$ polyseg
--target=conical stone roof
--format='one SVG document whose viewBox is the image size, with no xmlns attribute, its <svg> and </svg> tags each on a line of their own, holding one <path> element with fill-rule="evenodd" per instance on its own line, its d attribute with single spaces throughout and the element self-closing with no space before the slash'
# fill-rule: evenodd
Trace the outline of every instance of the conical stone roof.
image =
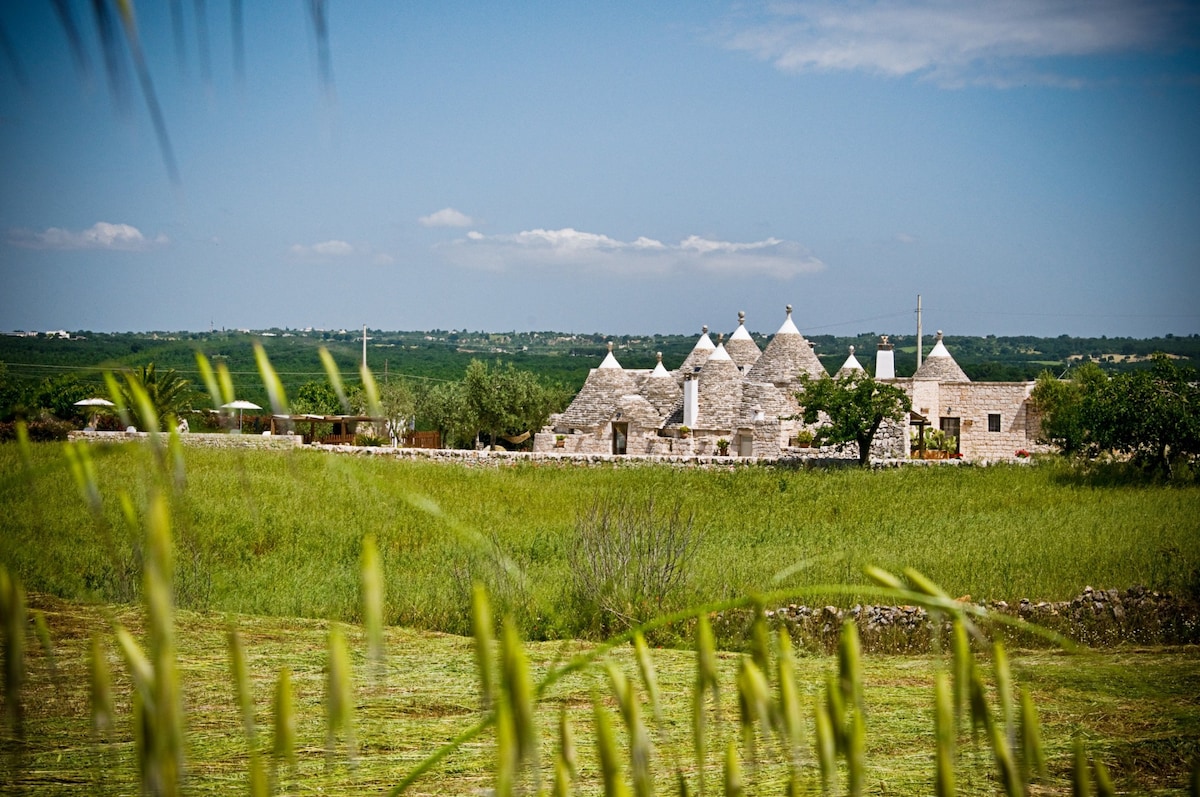
<svg viewBox="0 0 1200 797">
<path fill-rule="evenodd" d="M 758 361 L 762 353 L 744 326 L 745 312 L 738 311 L 739 325 L 725 345 L 726 350 L 740 371 L 745 373 Z"/>
<path fill-rule="evenodd" d="M 697 428 L 713 430 L 732 430 L 736 425 L 741 402 L 742 375 L 723 345 L 717 347 L 705 363 L 699 374 L 697 391 L 698 399 Z"/>
<path fill-rule="evenodd" d="M 633 375 L 621 367 L 612 353 L 612 344 L 609 342 L 609 351 L 600 367 L 591 370 L 578 394 L 557 421 L 557 428 L 595 428 L 608 420 L 622 396 L 636 392 L 636 382 Z"/>
<path fill-rule="evenodd" d="M 950 354 L 944 344 L 942 331 L 938 330 L 935 344 L 913 377 L 916 380 L 947 382 L 969 382 L 970 380 Z"/>
<path fill-rule="evenodd" d="M 680 376 L 694 373 L 703 366 L 708 357 L 715 351 L 716 347 L 708 334 L 708 326 L 704 325 L 702 329 L 702 335 L 677 371 Z"/>
<path fill-rule="evenodd" d="M 679 384 L 665 368 L 662 364 L 662 356 L 661 352 L 657 354 L 658 362 L 655 368 L 640 386 L 640 393 L 658 412 L 662 419 L 667 418 L 682 401 L 682 391 Z"/>
<path fill-rule="evenodd" d="M 800 374 L 805 373 L 815 378 L 819 378 L 828 375 L 824 367 L 820 362 L 808 341 L 801 335 L 791 319 L 792 305 L 787 305 L 787 319 L 769 343 L 762 355 L 746 375 L 750 381 L 767 382 L 780 386 L 792 386 Z"/>
</svg>

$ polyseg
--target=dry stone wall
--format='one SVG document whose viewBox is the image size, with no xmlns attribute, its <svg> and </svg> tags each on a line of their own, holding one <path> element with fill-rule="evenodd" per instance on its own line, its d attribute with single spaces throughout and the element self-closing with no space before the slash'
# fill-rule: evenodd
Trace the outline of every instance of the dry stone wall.
<svg viewBox="0 0 1200 797">
<path fill-rule="evenodd" d="M 299 448 L 303 445 L 303 437 L 299 435 L 250 435 L 219 433 L 188 433 L 178 435 L 184 446 L 207 448 L 289 450 Z M 144 432 L 71 431 L 67 439 L 96 443 L 114 443 L 149 439 L 151 434 Z"/>
</svg>

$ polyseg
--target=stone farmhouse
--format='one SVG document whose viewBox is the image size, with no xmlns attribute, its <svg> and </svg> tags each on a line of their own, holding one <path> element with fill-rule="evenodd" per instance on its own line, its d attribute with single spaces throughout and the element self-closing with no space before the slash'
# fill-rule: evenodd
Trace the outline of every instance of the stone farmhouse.
<svg viewBox="0 0 1200 797">
<path fill-rule="evenodd" d="M 742 312 L 735 332 L 714 344 L 705 326 L 693 349 L 675 370 L 667 370 L 660 355 L 654 369 L 624 369 L 611 349 L 598 367 L 592 369 L 578 394 L 564 412 L 551 417 L 548 425 L 534 436 L 534 451 L 573 454 L 700 456 L 717 454 L 722 440 L 731 456 L 772 459 L 807 454 L 796 442 L 804 427 L 795 395 L 801 373 L 818 379 L 829 374 L 792 320 L 789 304 L 785 321 L 762 351 L 746 330 Z M 893 347 L 884 335 L 877 347 L 875 378 L 903 387 L 913 401 L 909 424 L 892 424 L 880 429 L 871 450 L 873 459 L 901 459 L 910 457 L 910 433 L 929 426 L 957 439 L 957 454 L 970 461 L 1015 459 L 1017 450 L 1035 450 L 1038 424 L 1029 400 L 1034 383 L 971 382 L 949 353 L 939 330 L 934 347 L 911 378 L 895 378 Z M 852 349 L 839 374 L 863 369 Z M 837 451 L 813 451 L 808 455 L 837 456 Z"/>
</svg>

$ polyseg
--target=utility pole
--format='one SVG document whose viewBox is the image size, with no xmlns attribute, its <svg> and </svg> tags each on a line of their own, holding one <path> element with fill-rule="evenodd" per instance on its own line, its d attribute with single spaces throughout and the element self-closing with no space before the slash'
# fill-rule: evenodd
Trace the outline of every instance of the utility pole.
<svg viewBox="0 0 1200 797">
<path fill-rule="evenodd" d="M 918 293 L 916 313 L 917 321 L 917 346 L 916 350 L 917 360 L 917 369 L 921 368 L 922 360 L 922 310 L 921 295 Z M 365 354 L 364 361 L 365 363 Z"/>
<path fill-rule="evenodd" d="M 363 334 L 362 339 L 363 343 L 362 356 L 362 367 L 365 371 L 367 367 L 367 327 L 365 323 L 363 326 Z"/>
</svg>

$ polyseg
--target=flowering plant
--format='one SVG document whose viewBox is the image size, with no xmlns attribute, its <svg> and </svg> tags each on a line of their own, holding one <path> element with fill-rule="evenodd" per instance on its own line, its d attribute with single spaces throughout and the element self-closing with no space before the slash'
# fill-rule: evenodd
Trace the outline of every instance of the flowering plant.
<svg viewBox="0 0 1200 797">
<path fill-rule="evenodd" d="M 1015 455 L 1019 458 L 1024 459 L 1030 457 L 1031 455 L 1029 451 L 1025 449 L 1020 449 L 1015 452 Z"/>
</svg>

